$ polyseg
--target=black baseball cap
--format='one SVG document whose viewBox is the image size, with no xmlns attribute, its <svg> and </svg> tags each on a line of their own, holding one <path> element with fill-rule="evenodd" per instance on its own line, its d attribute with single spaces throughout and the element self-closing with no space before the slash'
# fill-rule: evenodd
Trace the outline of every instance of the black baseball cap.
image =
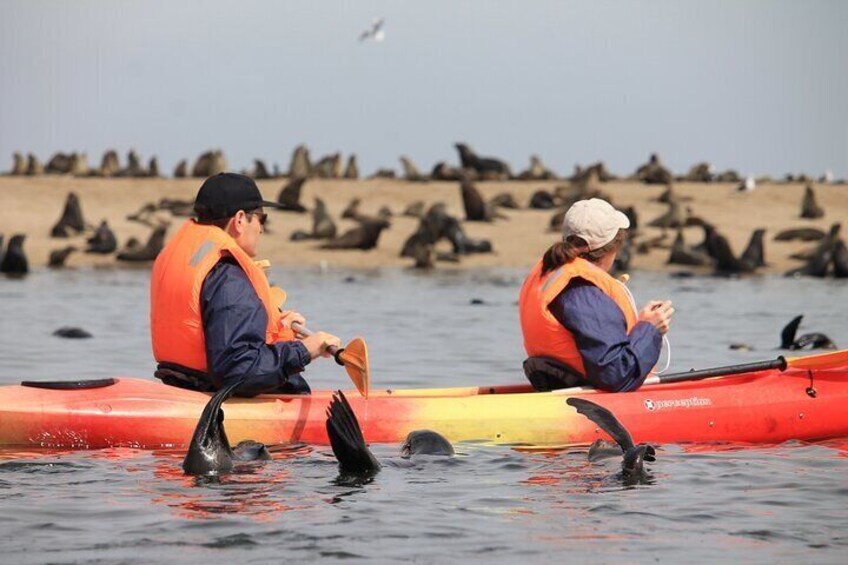
<svg viewBox="0 0 848 565">
<path fill-rule="evenodd" d="M 194 210 L 200 220 L 216 220 L 229 218 L 240 210 L 251 211 L 262 207 L 281 208 L 278 203 L 263 200 L 255 181 L 247 176 L 234 173 L 220 173 L 206 179 L 199 190 L 194 203 Z"/>
</svg>

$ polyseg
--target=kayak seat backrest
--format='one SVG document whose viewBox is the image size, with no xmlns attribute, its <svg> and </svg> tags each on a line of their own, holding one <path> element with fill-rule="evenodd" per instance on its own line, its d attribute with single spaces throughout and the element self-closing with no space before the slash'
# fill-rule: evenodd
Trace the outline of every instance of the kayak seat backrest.
<svg viewBox="0 0 848 565">
<path fill-rule="evenodd" d="M 22 381 L 21 386 L 46 389 L 59 390 L 75 390 L 101 388 L 113 385 L 117 382 L 114 378 L 108 378 L 104 379 L 81 380 L 71 381 Z"/>
</svg>

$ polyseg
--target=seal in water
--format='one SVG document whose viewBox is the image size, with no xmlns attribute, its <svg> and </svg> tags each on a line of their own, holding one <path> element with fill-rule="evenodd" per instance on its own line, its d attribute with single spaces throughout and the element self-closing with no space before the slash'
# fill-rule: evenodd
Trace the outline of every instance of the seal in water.
<svg viewBox="0 0 848 565">
<path fill-rule="evenodd" d="M 608 409 L 585 399 L 571 397 L 566 400 L 567 404 L 575 408 L 577 412 L 584 415 L 612 437 L 621 448 L 624 455 L 622 463 L 622 476 L 626 483 L 631 484 L 642 483 L 649 478 L 644 468 L 644 461 L 654 462 L 656 452 L 653 446 L 646 444 L 635 445 L 630 434 Z"/>
<path fill-rule="evenodd" d="M 804 315 L 797 316 L 784 327 L 781 334 L 781 349 L 795 350 L 806 349 L 838 349 L 833 341 L 827 336 L 821 333 L 811 333 L 802 335 L 796 338 L 797 331 Z"/>
<path fill-rule="evenodd" d="M 455 452 L 451 443 L 444 437 L 438 433 L 430 430 L 417 430 L 409 433 L 401 449 L 401 457 L 405 458 L 409 458 L 415 455 L 455 456 Z"/>
<path fill-rule="evenodd" d="M 366 476 L 370 476 L 378 472 L 382 467 L 368 448 L 357 419 L 345 396 L 341 391 L 337 391 L 328 405 L 326 427 L 331 446 L 343 474 Z M 449 441 L 436 432 L 428 430 L 416 430 L 408 435 L 402 447 L 401 457 L 408 458 L 415 455 L 430 455 L 453 456 L 455 452 Z"/>
<path fill-rule="evenodd" d="M 215 476 L 227 473 L 233 469 L 235 461 L 267 460 L 271 458 L 267 448 L 262 444 L 249 440 L 238 443 L 235 450 L 231 448 L 223 426 L 224 414 L 221 406 L 235 391 L 242 384 L 243 380 L 237 380 L 215 393 L 204 408 L 193 435 L 189 448 L 182 465 L 185 474 L 192 475 Z"/>
<path fill-rule="evenodd" d="M 93 337 L 92 334 L 82 328 L 65 326 L 54 331 L 52 335 L 59 337 L 71 339 L 84 339 Z"/>
</svg>

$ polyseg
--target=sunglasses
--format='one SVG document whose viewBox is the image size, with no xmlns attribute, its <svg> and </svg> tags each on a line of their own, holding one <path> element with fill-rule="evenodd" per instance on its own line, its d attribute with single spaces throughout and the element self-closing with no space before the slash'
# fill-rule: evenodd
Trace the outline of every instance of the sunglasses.
<svg viewBox="0 0 848 565">
<path fill-rule="evenodd" d="M 263 212 L 249 212 L 245 214 L 249 216 L 250 216 L 251 221 L 253 216 L 257 216 L 260 224 L 262 226 L 264 226 L 267 220 L 268 216 L 268 214 Z"/>
</svg>

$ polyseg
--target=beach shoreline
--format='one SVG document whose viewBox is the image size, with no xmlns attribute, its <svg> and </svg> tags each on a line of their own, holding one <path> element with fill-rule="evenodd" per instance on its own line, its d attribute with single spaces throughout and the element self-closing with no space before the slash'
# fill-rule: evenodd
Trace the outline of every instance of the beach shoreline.
<svg viewBox="0 0 848 565">
<path fill-rule="evenodd" d="M 320 241 L 289 241 L 289 236 L 294 230 L 312 231 L 312 214 L 275 211 L 269 212 L 269 232 L 262 239 L 258 258 L 267 258 L 276 266 L 314 266 L 342 268 L 410 267 L 414 261 L 399 256 L 404 242 L 418 227 L 419 219 L 400 215 L 412 202 L 423 201 L 425 206 L 444 201 L 450 214 L 460 218 L 465 216 L 458 182 L 415 183 L 399 179 L 308 179 L 303 188 L 301 202 L 311 210 L 316 196 L 324 200 L 341 233 L 357 225 L 355 221 L 339 218 L 351 199 L 361 198 L 360 212 L 374 216 L 383 205 L 392 210 L 391 227 L 383 232 L 375 250 L 319 250 Z M 85 222 L 94 226 L 106 218 L 118 239 L 119 248 L 132 236 L 145 243 L 151 228 L 126 218 L 147 203 L 166 198 L 192 201 L 203 179 L 131 178 L 82 178 L 46 175 L 33 177 L 0 176 L 0 229 L 7 239 L 17 232 L 28 235 L 24 247 L 32 269 L 46 268 L 49 252 L 70 245 L 85 249 L 85 235 L 64 239 L 50 238 L 50 229 L 59 220 L 68 192 L 78 194 Z M 789 256 L 814 244 L 802 242 L 777 242 L 772 239 L 779 230 L 800 227 L 814 227 L 827 231 L 832 223 L 848 220 L 848 186 L 813 183 L 818 203 L 825 211 L 824 217 L 813 220 L 799 218 L 805 183 L 762 183 L 752 192 L 738 192 L 736 183 L 675 182 L 674 192 L 694 214 L 715 225 L 727 238 L 735 254 L 741 254 L 755 228 L 766 228 L 765 255 L 768 266 L 756 272 L 776 275 L 803 264 Z M 475 183 L 486 201 L 503 192 L 511 194 L 522 209 L 498 209 L 505 218 L 488 223 L 462 221 L 462 227 L 470 238 L 491 240 L 495 253 L 464 256 L 459 263 L 436 262 L 436 269 L 504 267 L 529 268 L 560 235 L 548 228 L 556 210 L 531 210 L 526 207 L 534 191 L 568 185 L 568 180 L 541 181 L 496 181 Z M 639 218 L 639 240 L 657 238 L 663 231 L 645 225 L 665 212 L 668 206 L 655 200 L 667 187 L 623 180 L 600 184 L 601 189 L 618 209 L 634 205 Z M 633 253 L 631 269 L 667 272 L 688 270 L 709 275 L 711 268 L 668 265 L 669 248 L 655 248 L 646 254 Z M 115 255 L 73 253 L 66 262 L 68 267 L 138 267 L 115 259 Z M 275 201 L 287 179 L 258 180 L 264 198 Z M 703 230 L 696 226 L 683 229 L 687 244 L 694 245 L 703 240 Z M 184 219 L 160 211 L 158 217 L 171 222 L 167 236 L 172 236 Z M 666 245 L 672 244 L 676 230 L 667 230 Z M 437 247 L 448 251 L 447 241 Z"/>
</svg>

